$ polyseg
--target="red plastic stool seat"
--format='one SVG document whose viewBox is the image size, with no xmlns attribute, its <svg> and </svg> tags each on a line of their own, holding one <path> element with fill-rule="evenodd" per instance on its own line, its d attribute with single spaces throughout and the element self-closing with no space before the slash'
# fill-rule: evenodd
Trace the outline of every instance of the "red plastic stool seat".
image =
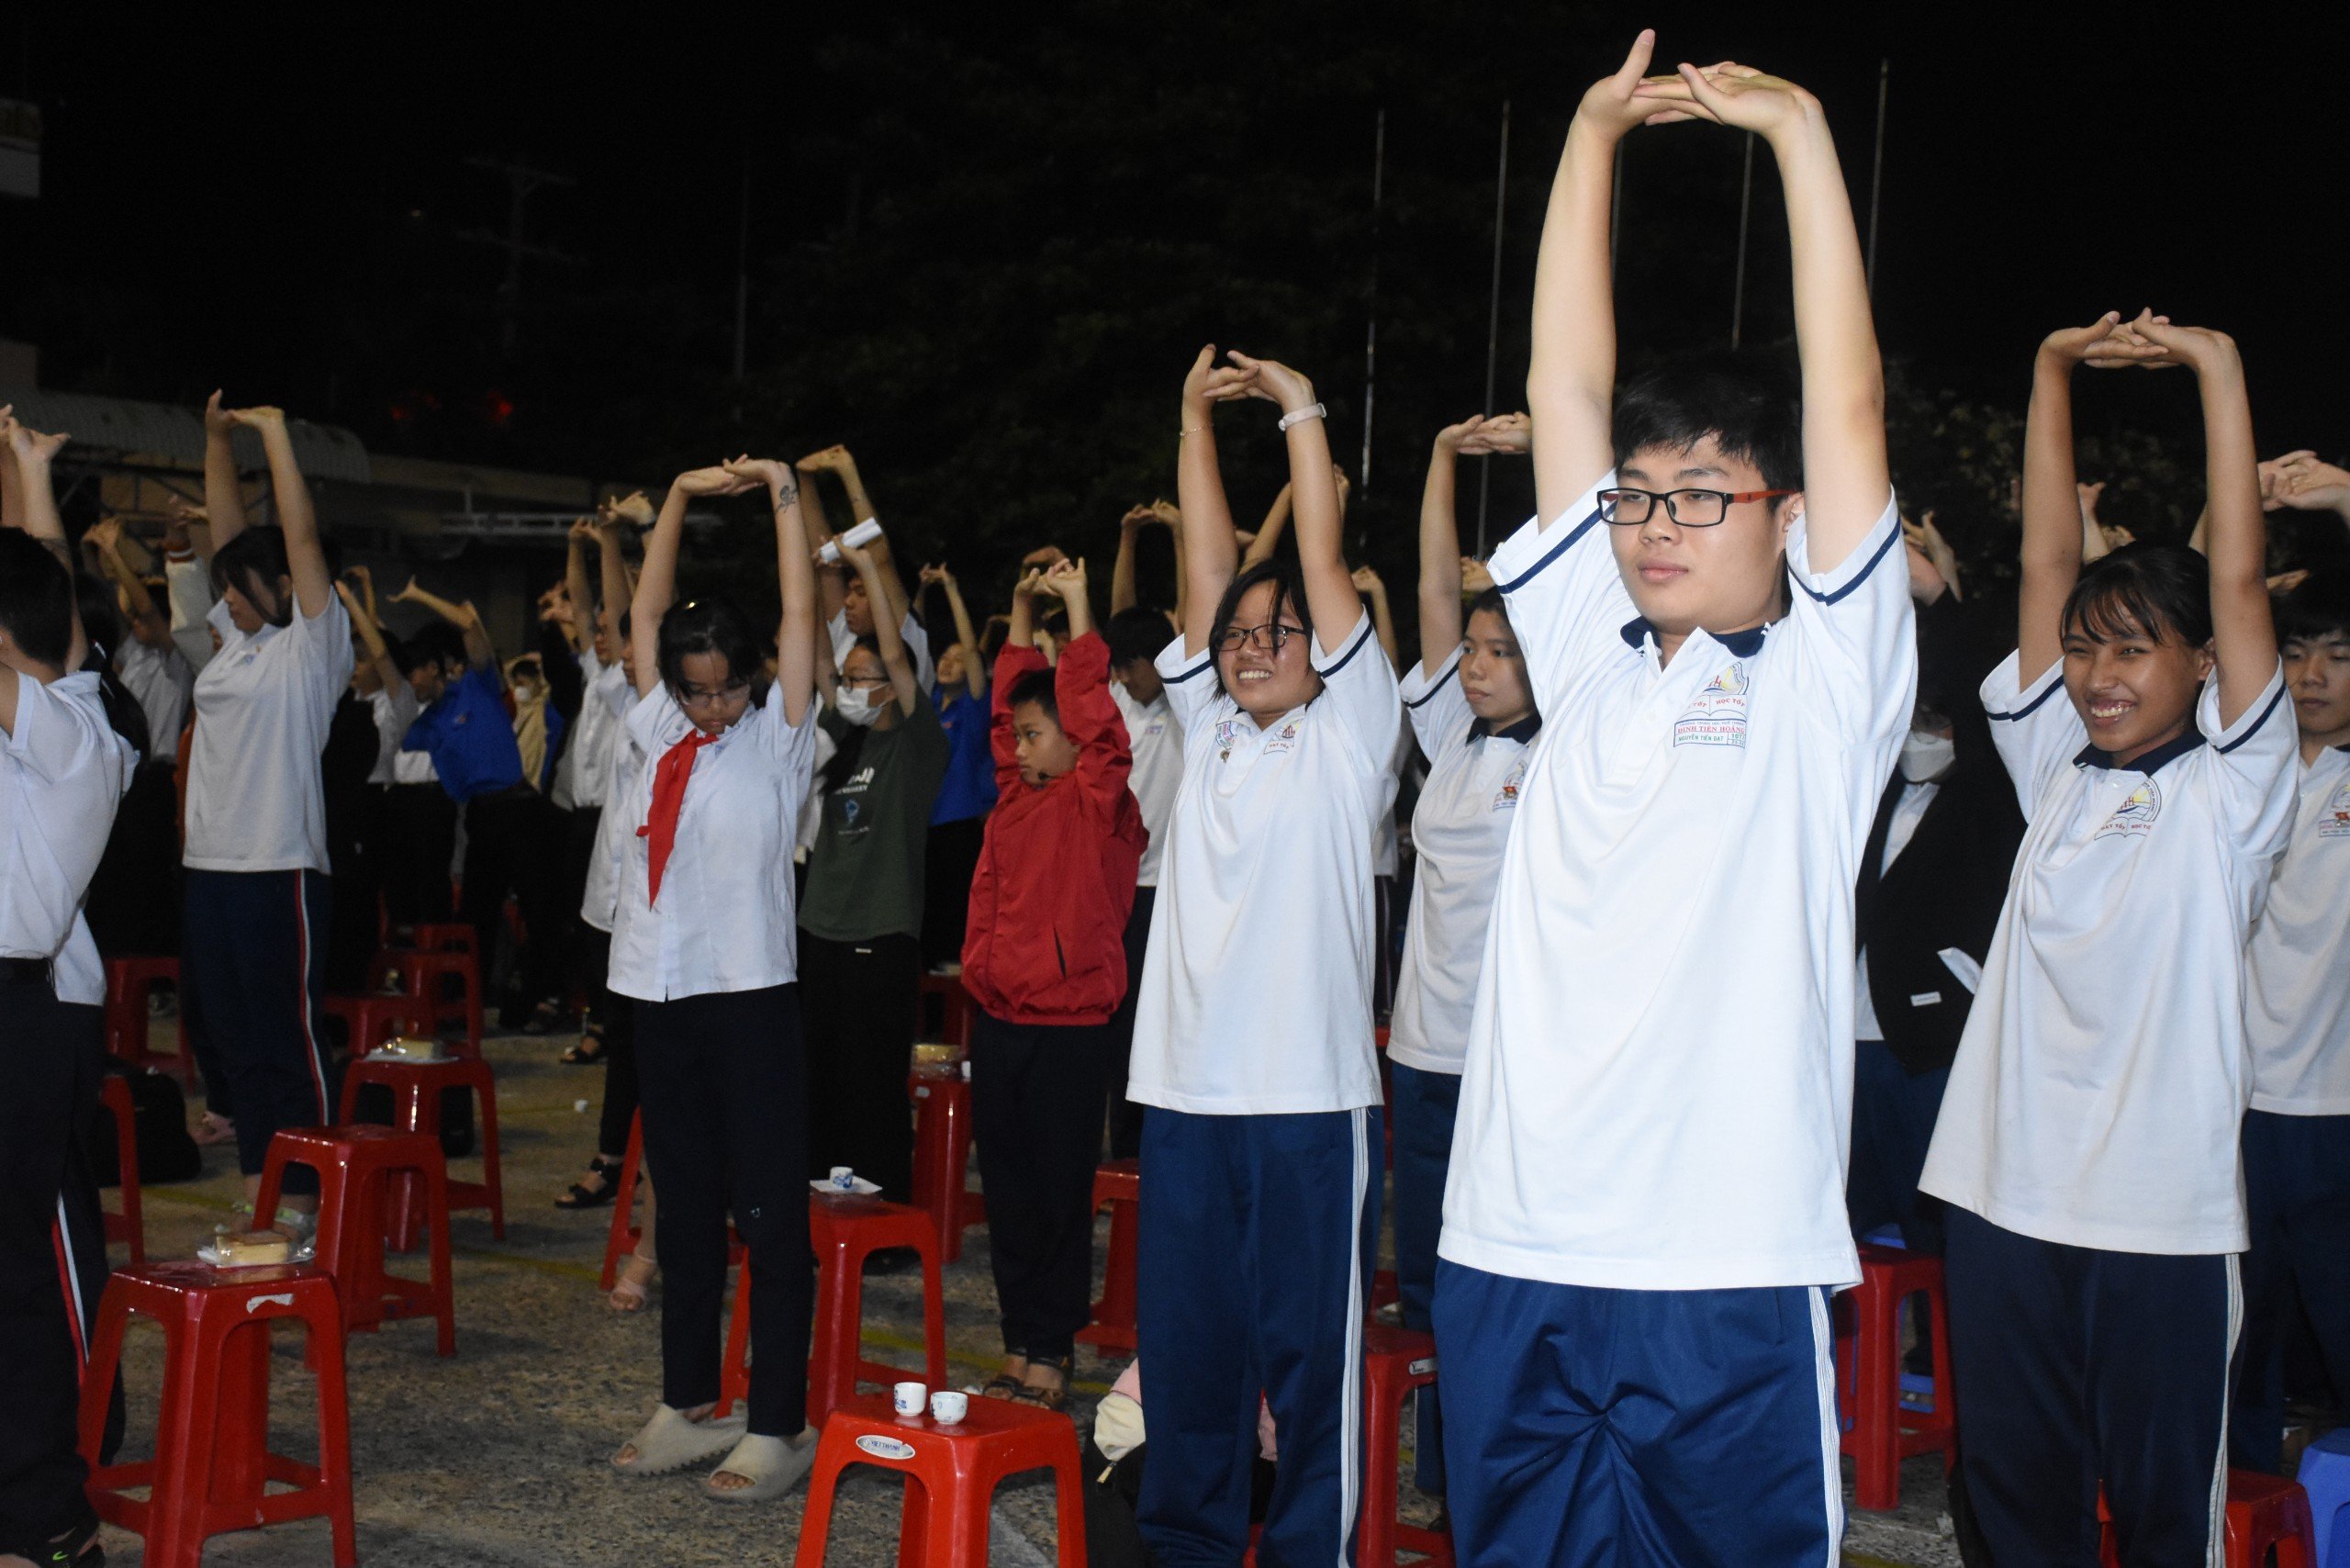
<svg viewBox="0 0 2350 1568">
<path fill-rule="evenodd" d="M 959 974 L 941 974 L 925 971 L 920 979 L 917 1004 L 917 1038 L 935 1038 L 948 1044 L 968 1047 L 970 1042 L 975 1005 L 964 986 Z M 926 1032 L 926 1020 L 923 1014 L 927 1001 L 937 998 L 941 1008 L 941 1030 L 935 1036 Z"/>
<path fill-rule="evenodd" d="M 478 1102 L 486 1179 L 481 1183 L 449 1180 L 447 1203 L 450 1210 L 488 1209 L 494 1238 L 505 1239 L 496 1092 L 490 1064 L 477 1058 L 452 1057 L 435 1060 L 356 1058 L 349 1064 L 344 1079 L 338 1120 L 352 1124 L 358 1091 L 364 1084 L 381 1084 L 392 1090 L 395 1126 L 402 1131 L 439 1137 L 442 1090 L 460 1087 L 471 1090 Z M 401 1178 L 393 1194 L 391 1237 L 395 1250 L 412 1251 L 423 1217 L 416 1180 Z"/>
<path fill-rule="evenodd" d="M 910 1369 L 863 1359 L 861 1344 L 864 1260 L 874 1251 L 901 1247 L 913 1248 L 921 1259 L 923 1288 L 924 1379 L 934 1388 L 944 1386 L 946 1377 L 942 1283 L 936 1238 L 922 1210 L 860 1194 L 811 1193 L 811 1240 L 820 1273 L 808 1373 L 807 1420 L 822 1424 L 836 1407 L 855 1397 L 859 1379 L 887 1385 L 909 1375 Z M 747 1397 L 750 1277 L 747 1264 L 738 1271 L 722 1366 L 717 1416 L 727 1417 L 736 1400 Z"/>
<path fill-rule="evenodd" d="M 1107 1205 L 1111 1212 L 1111 1228 L 1102 1297 L 1091 1305 L 1089 1325 L 1076 1333 L 1076 1342 L 1094 1346 L 1098 1350 L 1116 1353 L 1132 1352 L 1137 1348 L 1136 1305 L 1136 1270 L 1138 1251 L 1139 1159 L 1109 1160 L 1097 1167 L 1092 1194 L 1094 1213 Z"/>
<path fill-rule="evenodd" d="M 315 1517 L 329 1518 L 337 1568 L 356 1564 L 341 1323 L 335 1284 L 324 1271 L 310 1267 L 215 1268 L 201 1263 L 176 1262 L 117 1271 L 107 1283 L 96 1317 L 79 1409 L 80 1448 L 91 1470 L 86 1490 L 100 1518 L 144 1538 L 142 1562 L 152 1568 L 197 1568 L 209 1536 Z M 99 1458 L 129 1318 L 134 1313 L 162 1323 L 167 1343 L 155 1459 L 107 1467 Z M 314 1466 L 268 1452 L 269 1323 L 283 1318 L 304 1324 L 317 1371 L 319 1464 Z M 140 1486 L 151 1489 L 143 1500 L 126 1494 Z M 271 1483 L 291 1485 L 291 1492 L 269 1493 Z"/>
<path fill-rule="evenodd" d="M 432 1028 L 461 1020 L 464 1032 L 464 1054 L 478 1055 L 485 1032 L 479 962 L 472 951 L 387 949 L 378 954 L 373 969 L 375 990 L 383 991 L 395 980 L 401 992 L 424 1003 L 430 1011 Z M 458 980 L 462 991 L 458 998 L 448 997 L 443 981 L 452 979 Z"/>
<path fill-rule="evenodd" d="M 120 1212 L 106 1212 L 102 1217 L 106 1242 L 126 1241 L 131 1264 L 135 1267 L 144 1263 L 143 1209 L 139 1168 L 134 1110 L 127 1079 L 110 1072 L 102 1081 L 99 1097 L 102 1107 L 111 1114 L 117 1132 L 118 1182 L 122 1206 Z"/>
<path fill-rule="evenodd" d="M 175 1055 L 155 1052 L 150 1045 L 150 996 L 162 984 L 179 990 L 178 958 L 165 956 L 136 956 L 106 960 L 106 999 L 105 1008 L 106 1049 L 111 1054 L 137 1067 L 151 1067 L 176 1075 L 186 1089 L 196 1088 L 197 1075 L 186 1032 L 185 1010 L 181 1011 L 176 1025 L 177 1047 Z"/>
<path fill-rule="evenodd" d="M 408 995 L 375 993 L 361 994 L 331 993 L 326 999 L 326 1014 L 345 1022 L 348 1047 L 352 1058 L 358 1058 L 403 1035 L 431 1035 L 433 1027 L 431 1010 Z"/>
<path fill-rule="evenodd" d="M 1863 1282 L 1849 1294 L 1854 1330 L 1837 1335 L 1838 1394 L 1841 1451 L 1855 1458 L 1854 1506 L 1866 1510 L 1892 1510 L 1899 1506 L 1899 1461 L 1920 1453 L 1942 1452 L 1947 1464 L 1954 1458 L 1955 1406 L 1942 1260 L 1938 1257 L 1864 1243 L 1859 1248 Z M 1922 1294 L 1930 1304 L 1933 1383 L 1933 1407 L 1924 1410 L 1901 1402 L 1898 1319 L 1901 1302 Z"/>
<path fill-rule="evenodd" d="M 963 1229 L 986 1222 L 984 1196 L 967 1188 L 967 1172 L 972 1137 L 969 1084 L 957 1066 L 942 1071 L 914 1070 L 908 1075 L 908 1093 L 916 1109 L 912 1182 L 913 1202 L 930 1213 L 937 1228 L 941 1256 L 949 1262 L 960 1258 Z"/>
<path fill-rule="evenodd" d="M 479 958 L 477 934 L 471 924 L 460 922 L 418 924 L 411 928 L 411 946 L 417 950 L 430 952 L 463 952 Z"/>
<path fill-rule="evenodd" d="M 906 1481 L 899 1558 L 900 1568 L 981 1568 L 989 1560 L 989 1524 L 992 1494 L 1002 1479 L 1028 1471 L 1048 1467 L 1055 1473 L 1058 1562 L 1060 1568 L 1084 1568 L 1083 1505 L 1075 1427 L 1067 1416 L 1006 1401 L 974 1396 L 965 1420 L 949 1427 L 924 1417 L 898 1418 L 888 1398 L 857 1398 L 839 1406 L 823 1427 L 811 1473 L 795 1568 L 822 1568 L 836 1486 L 842 1471 L 853 1464 L 870 1464 L 901 1473 Z"/>
<path fill-rule="evenodd" d="M 2225 1568 L 2265 1568 L 2273 1548 L 2276 1568 L 2315 1568 L 2317 1557 L 2316 1535 L 2307 1492 L 2296 1483 L 2259 1473 L 2231 1468 L 2228 1473 L 2224 1526 Z M 2100 1563 L 2106 1568 L 2121 1568 L 2121 1558 L 2107 1500 L 2101 1486 L 2097 1498 L 2100 1529 Z"/>
<path fill-rule="evenodd" d="M 1420 1554 L 1430 1563 L 1449 1566 L 1454 1561 L 1451 1540 L 1446 1533 L 1404 1523 L 1398 1518 L 1400 1435 L 1404 1402 L 1412 1392 L 1434 1385 L 1438 1373 L 1436 1345 L 1430 1334 L 1372 1322 L 1364 1329 L 1366 1479 L 1357 1560 L 1360 1568 L 1394 1568 L 1398 1551 Z"/>
<path fill-rule="evenodd" d="M 316 1170 L 319 1182 L 316 1257 L 335 1281 L 347 1331 L 372 1331 L 386 1321 L 430 1316 L 438 1325 L 437 1353 L 451 1356 L 455 1349 L 445 1160 L 436 1137 L 367 1125 L 321 1128 L 281 1130 L 272 1138 L 255 1205 L 256 1225 L 267 1226 L 274 1220 L 285 1168 L 297 1164 Z M 385 1254 L 393 1179 L 407 1173 L 422 1182 L 430 1241 L 430 1279 L 422 1282 L 386 1272 Z"/>
</svg>

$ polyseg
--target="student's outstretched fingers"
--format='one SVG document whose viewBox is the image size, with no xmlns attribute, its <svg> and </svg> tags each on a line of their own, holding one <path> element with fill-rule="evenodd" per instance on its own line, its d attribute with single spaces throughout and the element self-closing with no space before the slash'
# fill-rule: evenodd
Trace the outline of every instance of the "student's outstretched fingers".
<svg viewBox="0 0 2350 1568">
<path fill-rule="evenodd" d="M 1588 87 L 1579 106 L 1576 116 L 1609 136 L 1617 136 L 1649 121 L 1655 111 L 1642 101 L 1639 93 L 1653 55 L 1656 35 L 1651 28 L 1639 32 L 1619 69 Z"/>
</svg>

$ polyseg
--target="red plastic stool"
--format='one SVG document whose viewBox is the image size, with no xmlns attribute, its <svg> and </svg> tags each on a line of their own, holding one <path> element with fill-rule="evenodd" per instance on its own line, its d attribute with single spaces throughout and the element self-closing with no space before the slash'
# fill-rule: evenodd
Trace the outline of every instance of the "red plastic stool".
<svg viewBox="0 0 2350 1568">
<path fill-rule="evenodd" d="M 2224 1526 L 2224 1559 L 2227 1568 L 2265 1568 L 2273 1548 L 2277 1568 L 2316 1568 L 2316 1538 L 2308 1495 L 2297 1483 L 2255 1472 L 2231 1468 L 2228 1474 Z M 2104 1568 L 2121 1568 L 2121 1558 L 2103 1488 L 2097 1496 L 2100 1531 L 2100 1562 Z"/>
<path fill-rule="evenodd" d="M 176 1055 L 156 1052 L 150 1047 L 150 999 L 154 989 L 166 984 L 179 991 L 179 965 L 176 957 L 140 956 L 106 960 L 106 999 L 104 1016 L 107 1052 L 137 1067 L 151 1067 L 174 1074 L 189 1090 L 196 1086 L 197 1075 L 186 1032 L 185 1010 L 178 1014 Z"/>
<path fill-rule="evenodd" d="M 1863 1280 L 1849 1295 L 1855 1330 L 1837 1337 L 1841 1450 L 1855 1459 L 1854 1506 L 1889 1511 L 1899 1506 L 1899 1461 L 1917 1454 L 1940 1451 L 1950 1463 L 1956 1424 L 1942 1266 L 1938 1257 L 1864 1243 L 1859 1249 Z M 1899 1304 L 1914 1294 L 1924 1294 L 1930 1305 L 1934 1398 L 1930 1411 L 1905 1405 L 1900 1398 Z"/>
<path fill-rule="evenodd" d="M 970 1042 L 974 1005 L 958 974 L 940 974 L 925 971 L 921 978 L 917 1006 L 917 1038 L 935 1038 L 968 1049 Z M 923 1013 L 928 999 L 937 998 L 941 1005 L 942 1031 L 934 1036 L 928 1033 Z"/>
<path fill-rule="evenodd" d="M 376 991 L 396 979 L 401 991 L 430 1008 L 433 1028 L 461 1017 L 465 1033 L 463 1054 L 478 1055 L 485 1030 L 478 960 L 470 951 L 434 951 L 388 949 L 377 955 L 374 970 Z M 461 982 L 461 998 L 448 998 L 442 981 L 450 978 Z"/>
<path fill-rule="evenodd" d="M 266 1226 L 274 1220 L 285 1167 L 301 1164 L 318 1172 L 319 1183 L 316 1257 L 334 1279 L 348 1331 L 372 1331 L 386 1321 L 428 1316 L 438 1321 L 437 1353 L 447 1357 L 455 1351 L 445 1160 L 436 1137 L 369 1125 L 280 1131 L 272 1138 L 255 1205 L 255 1224 Z M 430 1279 L 422 1282 L 386 1272 L 385 1251 L 392 1178 L 412 1173 L 423 1182 L 430 1241 Z"/>
<path fill-rule="evenodd" d="M 326 1000 L 326 1014 L 344 1021 L 350 1054 L 356 1058 L 403 1035 L 430 1035 L 432 1031 L 431 1012 L 414 998 L 402 994 L 377 993 L 359 994 L 330 993 Z"/>
<path fill-rule="evenodd" d="M 177 1262 L 118 1271 L 110 1277 L 98 1311 L 79 1410 L 80 1450 L 91 1469 L 86 1490 L 100 1518 L 144 1538 L 142 1562 L 153 1568 L 199 1568 L 205 1540 L 210 1536 L 319 1516 L 330 1519 L 336 1568 L 357 1563 L 341 1319 L 334 1281 L 310 1267 L 214 1268 L 201 1263 Z M 133 1312 L 162 1323 L 167 1345 L 155 1460 L 102 1467 L 99 1458 L 129 1318 Z M 316 1467 L 268 1452 L 269 1323 L 281 1318 L 304 1323 L 318 1375 L 320 1462 Z M 143 1500 L 124 1495 L 140 1486 L 151 1489 Z M 292 1485 L 292 1492 L 267 1493 L 271 1483 Z"/>
<path fill-rule="evenodd" d="M 1434 1385 L 1438 1373 L 1436 1345 L 1430 1334 L 1374 1323 L 1364 1329 L 1366 1477 L 1357 1561 L 1360 1568 L 1395 1568 L 1398 1551 L 1420 1554 L 1430 1563 L 1449 1566 L 1454 1561 L 1449 1535 L 1403 1522 L 1398 1518 L 1399 1452 L 1403 1404 L 1411 1392 Z"/>
<path fill-rule="evenodd" d="M 469 923 L 453 922 L 419 924 L 412 927 L 411 945 L 417 950 L 430 952 L 464 952 L 479 958 L 477 933 Z"/>
<path fill-rule="evenodd" d="M 898 1562 L 901 1568 L 983 1568 L 989 1558 L 989 1525 L 992 1493 L 1002 1479 L 1029 1470 L 1050 1468 L 1056 1480 L 1058 1568 L 1084 1568 L 1083 1507 L 1075 1428 L 1067 1416 L 994 1398 L 972 1397 L 966 1419 L 950 1427 L 923 1417 L 899 1418 L 886 1398 L 858 1398 L 840 1406 L 824 1425 L 811 1473 L 795 1568 L 822 1568 L 838 1476 L 850 1464 L 873 1464 L 898 1471 L 907 1478 Z"/>
<path fill-rule="evenodd" d="M 1076 1333 L 1075 1340 L 1112 1353 L 1132 1352 L 1137 1348 L 1136 1306 L 1136 1266 L 1138 1247 L 1139 1159 L 1107 1161 L 1097 1168 L 1092 1194 L 1094 1212 L 1107 1205 L 1111 1211 L 1111 1228 L 1102 1296 L 1092 1304 L 1089 1325 Z"/>
<path fill-rule="evenodd" d="M 122 1204 L 120 1213 L 108 1212 L 104 1215 L 105 1239 L 109 1243 L 122 1241 L 128 1243 L 129 1260 L 133 1267 L 144 1264 L 143 1210 L 139 1168 L 134 1110 L 127 1079 L 110 1072 L 103 1080 L 99 1095 L 101 1105 L 111 1114 L 117 1131 L 118 1184 Z"/>
<path fill-rule="evenodd" d="M 936 1226 L 941 1255 L 947 1262 L 960 1259 L 963 1228 L 986 1222 L 984 1196 L 967 1188 L 967 1172 L 972 1137 L 969 1085 L 958 1068 L 938 1072 L 916 1070 L 908 1075 L 908 1093 L 917 1110 L 912 1192 L 916 1204 L 930 1213 Z"/>
<path fill-rule="evenodd" d="M 642 1239 L 642 1227 L 632 1220 L 633 1202 L 642 1170 L 643 1152 L 642 1111 L 632 1114 L 630 1132 L 617 1188 L 599 1289 L 608 1293 L 614 1287 L 620 1258 L 633 1251 Z M 730 1222 L 729 1234 L 733 1260 L 739 1260 L 744 1246 Z"/>
<path fill-rule="evenodd" d="M 394 1098 L 394 1126 L 404 1132 L 428 1134 L 439 1141 L 442 1091 L 460 1087 L 472 1090 L 479 1104 L 485 1182 L 447 1182 L 447 1204 L 450 1210 L 488 1209 L 494 1238 L 505 1238 L 496 1093 L 491 1068 L 481 1058 L 452 1057 L 437 1060 L 358 1058 L 350 1063 L 344 1078 L 338 1120 L 352 1124 L 359 1088 L 369 1083 L 389 1087 Z M 390 1235 L 395 1250 L 412 1251 L 423 1219 L 417 1182 L 411 1177 L 397 1180 L 393 1196 Z"/>
<path fill-rule="evenodd" d="M 861 1348 L 863 1270 L 866 1259 L 873 1251 L 900 1247 L 914 1248 L 921 1259 L 923 1284 L 924 1378 L 933 1388 L 944 1386 L 946 1378 L 942 1283 L 935 1236 L 922 1210 L 860 1194 L 811 1193 L 810 1206 L 811 1240 L 820 1271 L 808 1378 L 807 1419 L 821 1424 L 838 1406 L 855 1397 L 859 1378 L 887 1385 L 909 1375 L 911 1369 L 864 1360 Z M 738 1271 L 723 1361 L 717 1415 L 724 1417 L 747 1394 L 750 1280 L 747 1265 Z"/>
</svg>

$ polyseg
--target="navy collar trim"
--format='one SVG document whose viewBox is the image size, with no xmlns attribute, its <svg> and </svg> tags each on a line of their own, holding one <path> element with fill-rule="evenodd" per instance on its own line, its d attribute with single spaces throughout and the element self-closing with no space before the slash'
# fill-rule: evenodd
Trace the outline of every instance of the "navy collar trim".
<svg viewBox="0 0 2350 1568">
<path fill-rule="evenodd" d="M 1762 649 L 1768 626 L 1735 632 L 1707 633 L 1734 656 L 1742 658 L 1755 656 Z M 1653 626 L 1643 617 L 1636 617 L 1620 628 L 1620 634 L 1628 646 L 1637 652 L 1644 649 L 1646 640 L 1653 632 Z"/>
<path fill-rule="evenodd" d="M 1488 736 L 1529 745 L 1542 724 L 1539 711 L 1499 730 L 1493 729 L 1485 719 L 1478 718 L 1472 723 L 1468 737 L 1471 743 Z"/>
<path fill-rule="evenodd" d="M 2086 746 L 2074 759 L 2074 766 L 2135 771 L 2151 777 L 2169 763 L 2206 745 L 2206 737 L 2191 728 L 2188 733 L 2143 754 L 2126 765 L 2116 764 L 2111 754 L 2093 745 Z"/>
</svg>

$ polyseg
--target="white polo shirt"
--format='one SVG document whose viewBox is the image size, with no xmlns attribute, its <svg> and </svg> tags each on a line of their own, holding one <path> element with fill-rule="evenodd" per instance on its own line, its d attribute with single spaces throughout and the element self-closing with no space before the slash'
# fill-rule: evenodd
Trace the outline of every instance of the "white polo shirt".
<svg viewBox="0 0 2350 1568">
<path fill-rule="evenodd" d="M 1196 1115 L 1336 1112 L 1381 1103 L 1370 1002 L 1375 939 L 1371 855 L 1374 817 L 1385 795 L 1384 771 L 1401 720 L 1394 673 L 1379 648 L 1366 614 L 1327 652 L 1317 633 L 1310 654 L 1325 687 L 1314 700 L 1262 728 L 1218 687 L 1212 650 L 1187 657 L 1181 638 L 1170 643 L 1156 661 L 1183 734 L 1183 776 L 1168 828 L 1130 1057 L 1128 1099 Z"/>
<path fill-rule="evenodd" d="M 2299 803 L 2291 836 L 2270 888 L 2266 908 L 2248 945 L 2246 1025 L 2253 1059 L 2252 1109 L 2285 1115 L 2350 1115 L 2350 748 L 2333 747 L 2299 768 Z"/>
<path fill-rule="evenodd" d="M 367 700 L 378 735 L 377 759 L 367 778 L 371 785 L 387 785 L 407 781 L 400 777 L 401 745 L 407 733 L 422 709 L 410 684 L 404 678 L 370 694 Z M 430 768 L 429 754 L 411 754 L 422 757 Z"/>
<path fill-rule="evenodd" d="M 1401 968 L 1390 1025 L 1389 1055 L 1393 1060 L 1420 1070 L 1458 1075 L 1463 1070 L 1495 885 L 1540 719 L 1533 717 L 1494 733 L 1475 717 L 1460 687 L 1457 648 L 1432 680 L 1418 661 L 1405 673 L 1399 689 L 1413 733 L 1431 764 L 1412 819 L 1416 867 Z"/>
<path fill-rule="evenodd" d="M 909 610 L 901 624 L 901 635 L 913 664 L 918 686 L 924 691 L 931 691 L 936 686 L 935 670 L 926 631 Z M 849 629 L 845 609 L 834 613 L 826 623 L 832 641 L 836 669 L 845 659 L 858 640 Z"/>
<path fill-rule="evenodd" d="M 618 749 L 624 745 L 624 716 L 636 700 L 621 664 L 606 666 L 589 647 L 578 655 L 583 682 L 582 706 L 558 768 L 552 795 L 554 805 L 567 810 L 599 807 L 605 801 L 610 776 Z"/>
<path fill-rule="evenodd" d="M 620 813 L 619 884 L 607 984 L 616 992 L 648 1002 L 773 987 L 796 980 L 796 912 L 792 858 L 793 827 L 810 783 L 818 705 L 812 699 L 800 726 L 786 722 L 781 698 L 773 692 L 715 741 L 696 752 L 657 907 L 648 904 L 649 849 L 636 830 L 646 822 L 659 760 L 692 726 L 663 682 L 634 704 L 625 719 L 627 733 L 643 755 L 642 765 Z"/>
<path fill-rule="evenodd" d="M 2061 661 L 2020 690 L 2020 655 L 2011 654 L 1981 688 L 1995 739 L 2029 823 L 1947 1088 L 1919 1187 L 2007 1230 L 2051 1242 L 2140 1254 L 2198 1255 L 2243 1251 L 2248 1241 L 2239 1170 L 2239 1126 L 2249 1092 L 2244 949 L 2291 825 L 2296 733 L 2280 668 L 2232 728 L 2221 728 L 2217 681 L 2207 684 L 2196 713 L 2199 731 L 2120 767 L 2094 749 L 2064 686 Z"/>
<path fill-rule="evenodd" d="M 1136 703 L 1121 682 L 1112 681 L 1110 689 L 1127 733 L 1132 760 L 1128 787 L 1136 798 L 1149 841 L 1140 860 L 1137 887 L 1158 887 L 1169 824 L 1183 775 L 1183 730 L 1163 691 L 1147 705 Z"/>
<path fill-rule="evenodd" d="M 1404 770 L 1409 764 L 1413 747 L 1411 726 L 1399 724 L 1395 741 L 1388 759 L 1383 800 L 1374 823 L 1372 852 L 1374 876 L 1393 879 L 1400 871 L 1400 835 L 1394 810 Z"/>
<path fill-rule="evenodd" d="M 83 902 L 107 842 L 117 808 L 128 789 L 138 755 L 109 727 L 96 674 L 78 671 L 48 685 L 20 675 L 15 727 L 0 734 L 0 957 L 53 960 L 54 992 L 61 1002 L 98 1004 L 106 998 L 102 969 L 82 912 Z"/>
<path fill-rule="evenodd" d="M 236 629 L 226 603 L 214 604 L 208 619 L 222 639 L 222 647 L 198 676 L 193 689 L 197 719 L 191 748 L 183 864 L 191 868 L 239 872 L 303 869 L 328 872 L 320 757 L 337 703 L 354 669 L 351 623 L 338 595 L 330 595 L 320 614 L 306 617 L 297 606 L 287 626 L 265 626 L 249 635 Z"/>
<path fill-rule="evenodd" d="M 1626 1290 L 1850 1284 L 1859 1277 L 1843 1195 L 1852 1065 L 1855 875 L 1877 801 L 1909 725 L 1916 673 L 1914 621 L 1895 504 L 1830 573 L 1812 572 L 1800 523 L 1788 539 L 1790 613 L 1767 630 L 1690 636 L 1667 666 L 1623 586 L 1595 500 L 1610 474 L 1545 531 L 1530 521 L 1491 558 L 1543 718 L 1499 874 L 1463 1083 L 1438 1252 L 1454 1262 L 1509 1277 Z"/>
<path fill-rule="evenodd" d="M 616 918 L 621 863 L 644 818 L 629 816 L 629 808 L 643 763 L 643 752 L 626 728 L 626 714 L 639 699 L 622 678 L 612 695 L 620 720 L 613 732 L 613 743 L 604 768 L 604 791 L 595 843 L 588 867 L 580 917 L 594 929 L 610 935 Z M 599 700 L 591 690 L 588 705 L 596 706 Z M 616 667 L 605 674 L 620 674 Z"/>
<path fill-rule="evenodd" d="M 147 721 L 151 747 L 157 759 L 174 760 L 181 730 L 185 726 L 195 674 L 176 646 L 161 651 L 130 637 L 114 652 L 117 673 L 125 689 L 138 700 Z"/>
</svg>

